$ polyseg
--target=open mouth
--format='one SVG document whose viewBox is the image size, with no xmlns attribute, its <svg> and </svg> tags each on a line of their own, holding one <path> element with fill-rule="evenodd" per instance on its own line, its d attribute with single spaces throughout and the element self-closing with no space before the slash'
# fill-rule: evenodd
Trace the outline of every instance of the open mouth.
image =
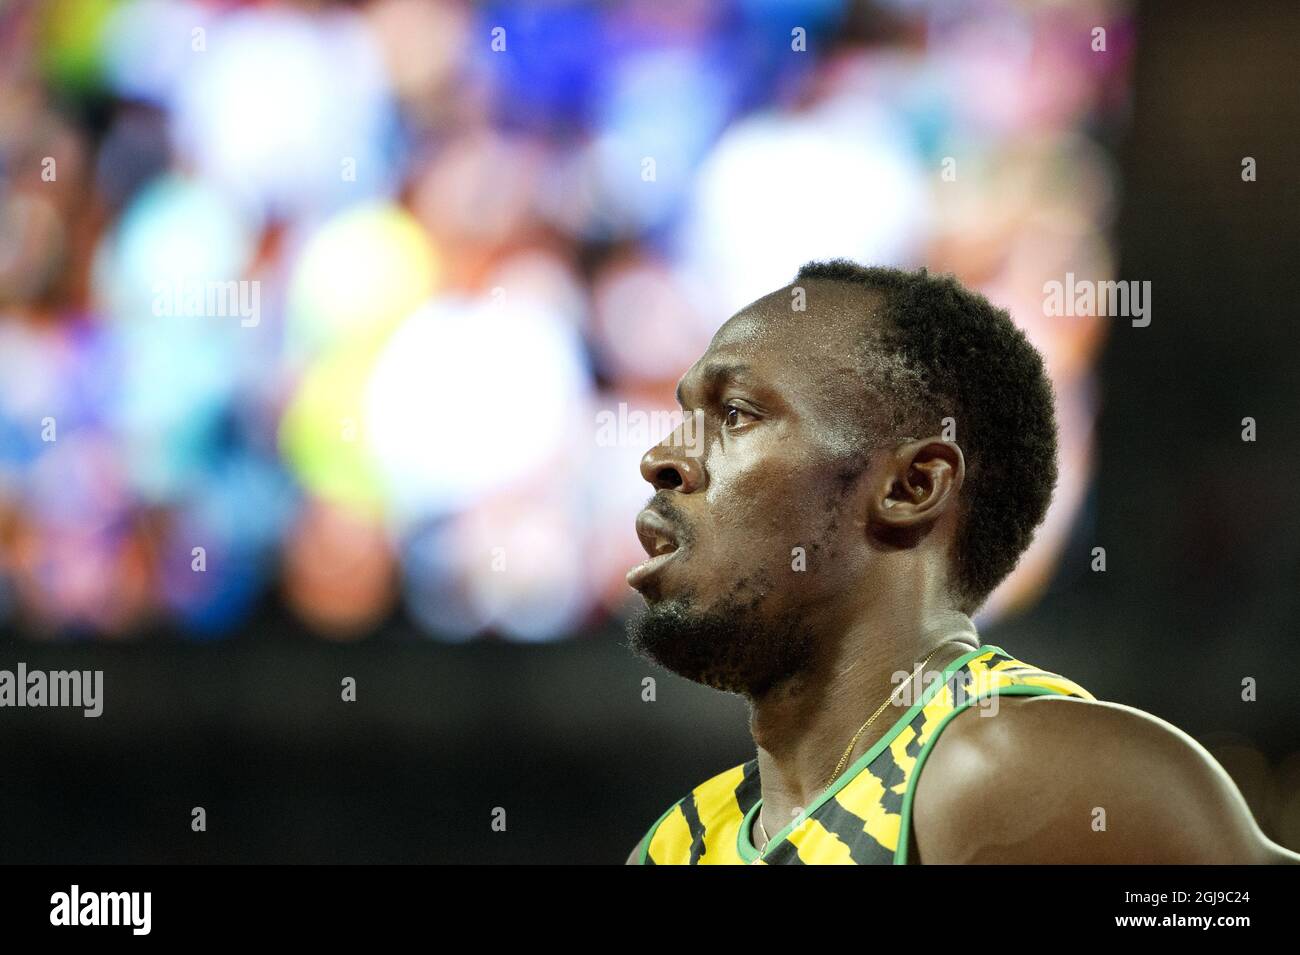
<svg viewBox="0 0 1300 955">
<path fill-rule="evenodd" d="M 653 511 L 643 510 L 636 519 L 636 532 L 648 556 L 646 560 L 632 568 L 628 573 L 626 578 L 629 585 L 638 590 L 656 573 L 673 558 L 678 551 L 678 538 L 672 527 L 660 516 Z"/>
</svg>

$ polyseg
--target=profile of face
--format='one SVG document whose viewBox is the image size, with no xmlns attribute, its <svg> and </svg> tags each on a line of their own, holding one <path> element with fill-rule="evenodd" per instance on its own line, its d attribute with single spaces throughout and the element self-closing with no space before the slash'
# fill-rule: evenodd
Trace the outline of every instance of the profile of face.
<svg viewBox="0 0 1300 955">
<path fill-rule="evenodd" d="M 629 622 L 630 647 L 642 656 L 688 678 L 719 689 L 757 698 L 811 665 L 822 634 L 833 631 L 861 600 L 871 549 L 864 545 L 868 515 L 861 508 L 864 458 L 861 436 L 865 397 L 850 327 L 840 310 L 865 308 L 861 291 L 825 285 L 807 311 L 792 310 L 790 289 L 781 289 L 747 307 L 726 322 L 678 384 L 678 398 L 685 416 L 684 425 L 643 456 L 640 473 L 655 491 L 635 526 L 649 559 L 629 571 L 628 581 L 645 599 L 645 609 Z M 682 436 L 682 428 L 701 428 L 701 435 Z"/>
</svg>

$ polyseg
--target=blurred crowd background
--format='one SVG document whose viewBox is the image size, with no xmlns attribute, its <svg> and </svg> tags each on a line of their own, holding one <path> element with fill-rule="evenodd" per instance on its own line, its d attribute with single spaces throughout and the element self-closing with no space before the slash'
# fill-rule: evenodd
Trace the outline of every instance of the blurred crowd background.
<svg viewBox="0 0 1300 955">
<path fill-rule="evenodd" d="M 622 576 L 642 556 L 631 522 L 649 493 L 636 464 L 671 426 L 674 384 L 730 313 L 788 281 L 806 260 L 836 256 L 952 273 L 1008 309 L 1047 358 L 1062 417 L 1061 485 L 1034 548 L 980 616 L 988 638 L 1111 699 L 1156 711 L 1214 747 L 1275 839 L 1300 847 L 1300 706 L 1275 696 L 1241 705 L 1240 680 L 1279 673 L 1299 566 L 1295 542 L 1231 522 L 1219 492 L 1250 494 L 1249 456 L 1295 457 L 1300 441 L 1276 420 L 1289 384 L 1255 367 L 1295 338 L 1273 306 L 1287 233 L 1264 230 L 1296 196 L 1264 181 L 1243 192 L 1240 157 L 1264 153 L 1295 110 L 1285 76 L 1296 15 L 1281 5 L 1233 23 L 1114 2 L 759 0 L 512 4 L 409 0 L 297 3 L 15 0 L 0 8 L 0 663 L 104 668 L 108 699 L 101 720 L 12 712 L 0 716 L 0 856 L 35 860 L 617 861 L 666 806 L 705 776 L 746 758 L 743 707 L 665 676 L 656 704 L 639 697 L 646 668 L 617 645 L 633 597 Z M 1153 280 L 1154 322 L 1044 315 L 1043 284 L 1067 278 Z M 1239 442 L 1241 417 L 1267 417 L 1272 451 Z M 189 833 L 190 806 L 208 805 L 213 838 Z M 507 834 L 487 828 L 495 806 L 514 813 Z M 358 678 L 358 703 L 339 703 L 339 679 Z M 1090 571 L 1091 548 L 1107 546 L 1108 573 Z"/>
<path fill-rule="evenodd" d="M 1047 321 L 1041 307 L 1044 276 L 1111 277 L 1115 187 L 1103 134 L 1125 116 L 1132 29 L 1109 5 L 889 4 L 848 8 L 837 2 L 468 5 L 421 0 L 344 4 L 206 4 L 132 0 L 54 0 L 8 7 L 3 22 L 0 308 L 0 492 L 5 542 L 0 611 L 33 637 L 127 638 L 162 623 L 185 639 L 222 639 L 245 625 L 268 593 L 324 639 L 361 639 L 397 609 L 433 639 L 554 640 L 620 611 L 630 596 L 622 575 L 640 552 L 629 522 L 647 492 L 636 465 L 673 408 L 673 385 L 730 313 L 788 281 L 805 260 L 833 255 L 954 272 L 1014 311 L 1050 360 L 1066 427 L 1061 495 L 1034 554 L 989 612 L 1041 587 L 1079 505 L 1090 472 L 1091 362 L 1102 332 L 1099 320 Z M 233 289 L 229 303 L 204 295 L 213 286 Z"/>
</svg>

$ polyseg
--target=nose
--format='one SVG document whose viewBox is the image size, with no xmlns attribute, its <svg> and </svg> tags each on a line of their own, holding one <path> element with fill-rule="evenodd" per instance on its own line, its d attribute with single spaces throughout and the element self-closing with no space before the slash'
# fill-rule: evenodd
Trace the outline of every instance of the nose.
<svg viewBox="0 0 1300 955">
<path fill-rule="evenodd" d="M 677 490 L 682 493 L 693 493 L 704 486 L 704 472 L 700 458 L 687 454 L 687 446 L 682 441 L 673 441 L 679 432 L 675 432 L 645 453 L 640 462 L 641 476 L 657 490 Z"/>
</svg>

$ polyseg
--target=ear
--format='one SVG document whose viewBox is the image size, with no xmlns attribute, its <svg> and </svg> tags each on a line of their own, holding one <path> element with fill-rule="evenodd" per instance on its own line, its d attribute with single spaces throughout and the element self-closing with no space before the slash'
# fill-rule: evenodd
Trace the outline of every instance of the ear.
<svg viewBox="0 0 1300 955">
<path fill-rule="evenodd" d="M 923 530 L 937 522 L 943 515 L 957 506 L 958 494 L 964 481 L 965 470 L 964 457 L 959 446 L 953 442 L 935 437 L 908 441 L 886 455 L 870 501 L 870 520 L 879 527 L 899 531 Z"/>
</svg>

